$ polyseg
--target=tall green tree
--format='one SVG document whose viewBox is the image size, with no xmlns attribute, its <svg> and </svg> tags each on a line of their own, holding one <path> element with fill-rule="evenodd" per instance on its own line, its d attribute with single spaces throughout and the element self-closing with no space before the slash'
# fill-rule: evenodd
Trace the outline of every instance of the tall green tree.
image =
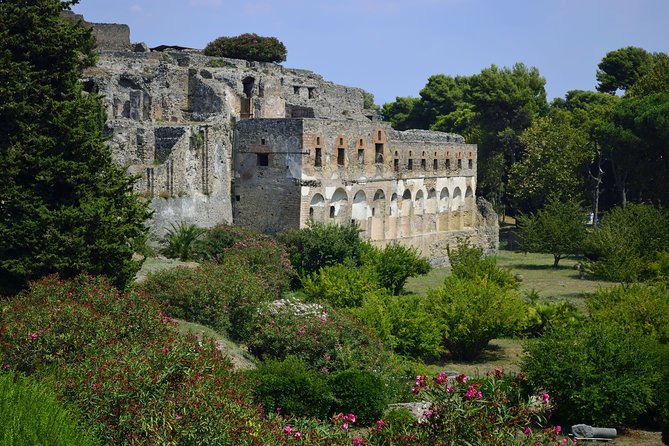
<svg viewBox="0 0 669 446">
<path fill-rule="evenodd" d="M 522 159 L 511 166 L 508 183 L 508 193 L 515 209 L 524 212 L 534 212 L 543 207 L 549 198 L 564 200 L 581 198 L 584 190 L 585 177 L 582 173 L 592 160 L 594 155 L 587 145 L 587 136 L 583 131 L 571 125 L 569 113 L 557 110 L 549 116 L 538 118 L 519 138 L 524 154 Z"/>
<path fill-rule="evenodd" d="M 102 134 L 104 116 L 100 97 L 83 93 L 80 83 L 81 69 L 94 61 L 94 41 L 89 30 L 80 24 L 61 19 L 61 12 L 77 2 L 53 0 L 5 0 L 0 3 L 0 179 L 0 293 L 12 293 L 23 287 L 27 281 L 56 271 L 67 278 L 83 271 L 110 275 L 118 285 L 123 285 L 133 278 L 140 264 L 132 260 L 133 242 L 145 237 L 144 222 L 150 215 L 146 206 L 132 192 L 132 181 L 123 169 L 113 164 L 110 149 L 105 146 Z"/>
<path fill-rule="evenodd" d="M 631 46 L 612 51 L 607 53 L 598 65 L 596 77 L 598 82 L 597 90 L 601 92 L 614 94 L 619 90 L 626 90 L 633 86 L 639 79 L 647 73 L 654 64 L 656 56 L 641 48 Z"/>
<path fill-rule="evenodd" d="M 548 201 L 545 207 L 535 214 L 519 216 L 518 220 L 520 228 L 519 237 L 520 249 L 525 252 L 551 253 L 554 257 L 553 267 L 557 269 L 560 259 L 567 254 L 575 254 L 582 251 L 586 235 L 585 217 L 578 203 L 572 200 L 564 201 L 553 198 Z"/>
</svg>

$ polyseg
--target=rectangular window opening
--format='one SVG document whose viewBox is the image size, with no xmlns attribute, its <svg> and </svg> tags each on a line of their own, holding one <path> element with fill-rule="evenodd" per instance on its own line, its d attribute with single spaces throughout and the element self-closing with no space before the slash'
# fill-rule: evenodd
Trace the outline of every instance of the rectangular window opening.
<svg viewBox="0 0 669 446">
<path fill-rule="evenodd" d="M 462 169 L 462 161 L 463 160 L 459 159 L 457 161 L 457 167 L 458 169 Z"/>
<path fill-rule="evenodd" d="M 384 146 L 382 143 L 379 143 L 375 144 L 375 162 L 378 163 L 383 163 L 383 156 Z"/>
<path fill-rule="evenodd" d="M 322 157 L 321 148 L 316 148 L 315 151 L 315 155 L 314 166 L 317 167 L 321 167 L 322 165 Z"/>
<path fill-rule="evenodd" d="M 435 159 L 433 161 L 433 170 L 437 170 L 438 168 L 438 161 L 439 160 Z"/>
<path fill-rule="evenodd" d="M 334 218 L 335 216 L 335 208 L 334 206 L 330 206 L 330 210 L 329 214 L 330 218 Z"/>
<path fill-rule="evenodd" d="M 358 163 L 360 164 L 364 164 L 364 149 L 358 149 Z"/>
<path fill-rule="evenodd" d="M 337 164 L 340 166 L 344 166 L 345 160 L 345 150 L 344 148 L 340 148 L 338 149 L 337 160 Z"/>
<path fill-rule="evenodd" d="M 269 165 L 269 154 L 265 153 L 257 153 L 257 160 L 256 165 L 259 166 L 265 167 Z"/>
<path fill-rule="evenodd" d="M 446 159 L 445 162 L 445 167 L 446 169 L 450 169 L 451 167 L 450 159 Z"/>
<path fill-rule="evenodd" d="M 399 159 L 397 158 L 395 158 L 393 162 L 393 167 L 395 172 L 397 172 L 399 169 Z"/>
<path fill-rule="evenodd" d="M 426 161 L 425 159 L 421 159 L 421 168 L 422 170 L 426 170 Z"/>
<path fill-rule="evenodd" d="M 407 169 L 409 170 L 413 170 L 413 161 L 414 160 L 410 159 L 408 161 Z"/>
<path fill-rule="evenodd" d="M 468 161 L 468 168 L 471 169 L 473 168 L 473 161 L 474 160 L 470 159 Z"/>
</svg>

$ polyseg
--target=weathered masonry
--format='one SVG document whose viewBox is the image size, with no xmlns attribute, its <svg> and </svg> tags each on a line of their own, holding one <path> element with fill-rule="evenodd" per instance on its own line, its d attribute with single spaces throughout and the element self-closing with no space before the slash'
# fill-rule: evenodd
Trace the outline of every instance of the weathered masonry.
<svg viewBox="0 0 669 446">
<path fill-rule="evenodd" d="M 365 238 L 380 244 L 396 241 L 416 247 L 438 263 L 445 259 L 446 245 L 463 235 L 490 252 L 497 249 L 498 226 L 496 216 L 488 204 L 476 198 L 476 145 L 466 144 L 460 135 L 418 130 L 399 132 L 377 119 L 375 111 L 364 109 L 364 92 L 360 89 L 336 85 L 309 71 L 290 69 L 274 64 L 206 57 L 194 50 L 161 47 L 150 50 L 143 44 L 131 45 L 124 25 L 92 25 L 102 37 L 98 65 L 86 71 L 83 81 L 85 91 L 102 93 L 108 118 L 106 127 L 115 159 L 137 177 L 136 190 L 150 201 L 155 214 L 149 225 L 155 233 L 162 234 L 169 224 L 184 221 L 207 227 L 227 221 L 273 234 L 287 227 L 304 227 L 310 219 L 325 222 L 358 223 Z"/>
</svg>

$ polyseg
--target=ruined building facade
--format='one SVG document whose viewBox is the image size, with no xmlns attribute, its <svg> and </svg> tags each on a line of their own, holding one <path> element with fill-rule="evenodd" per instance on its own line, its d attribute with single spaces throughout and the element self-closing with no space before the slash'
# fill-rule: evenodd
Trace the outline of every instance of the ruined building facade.
<svg viewBox="0 0 669 446">
<path fill-rule="evenodd" d="M 128 27 L 107 24 L 97 29 L 100 55 L 97 65 L 87 70 L 83 80 L 85 90 L 102 94 L 108 118 L 106 129 L 116 162 L 128 167 L 129 172 L 137 176 L 136 190 L 150 201 L 155 214 L 149 226 L 159 235 L 172 223 L 187 222 L 209 227 L 226 221 L 273 234 L 287 227 L 304 227 L 310 219 L 323 222 L 358 223 L 363 237 L 379 244 L 395 241 L 414 246 L 437 263 L 445 260 L 446 245 L 463 235 L 490 252 L 498 249 L 497 217 L 486 202 L 476 199 L 477 146 L 465 143 L 462 136 L 421 130 L 395 131 L 385 122 L 377 121 L 375 111 L 364 109 L 364 92 L 360 89 L 336 85 L 311 72 L 286 68 L 280 65 L 204 56 L 197 51 L 171 48 L 148 49 L 144 44 L 130 45 Z"/>
</svg>

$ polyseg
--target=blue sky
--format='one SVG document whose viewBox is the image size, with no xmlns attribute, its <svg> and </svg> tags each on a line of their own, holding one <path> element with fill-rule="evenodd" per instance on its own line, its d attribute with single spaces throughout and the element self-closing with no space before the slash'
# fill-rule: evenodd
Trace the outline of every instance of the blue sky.
<svg viewBox="0 0 669 446">
<path fill-rule="evenodd" d="M 431 74 L 471 75 L 490 65 L 511 66 L 518 61 L 537 68 L 545 79 L 548 98 L 561 97 L 571 89 L 594 90 L 596 66 L 608 51 L 632 45 L 654 52 L 669 52 L 669 0 L 257 0 L 84 0 L 72 9 L 92 22 L 124 23 L 130 25 L 132 42 L 145 42 L 150 46 L 169 44 L 200 48 L 220 35 L 232 36 L 248 32 L 279 38 L 287 46 L 288 56 L 284 66 L 312 70 L 337 83 L 364 88 L 374 94 L 378 104 L 391 101 L 397 96 L 417 96 Z"/>
</svg>

